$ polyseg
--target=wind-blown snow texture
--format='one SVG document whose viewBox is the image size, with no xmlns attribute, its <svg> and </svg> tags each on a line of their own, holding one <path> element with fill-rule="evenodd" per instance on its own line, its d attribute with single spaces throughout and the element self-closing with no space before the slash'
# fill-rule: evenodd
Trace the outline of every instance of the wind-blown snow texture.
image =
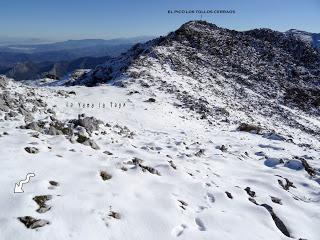
<svg viewBox="0 0 320 240">
<path fill-rule="evenodd" d="M 285 37 L 269 30 L 258 30 L 242 33 L 227 30 L 202 22 L 190 22 L 167 37 L 139 45 L 123 56 L 99 67 L 74 83 L 93 85 L 106 81 L 116 84 L 88 88 L 84 86 L 45 86 L 39 87 L 22 85 L 2 77 L 0 81 L 0 153 L 1 181 L 0 197 L 0 239 L 51 239 L 84 239 L 231 239 L 299 239 L 318 240 L 320 235 L 320 174 L 319 109 L 317 103 L 317 53 L 305 45 L 301 45 L 299 56 L 290 55 L 282 46 L 290 48 L 291 44 L 303 44 L 298 40 Z M 276 46 L 271 47 L 279 62 L 279 68 L 273 68 L 262 56 L 269 35 L 278 36 Z M 13 194 L 14 184 L 30 172 L 37 174 L 24 188 L 24 194 Z M 294 87 L 306 94 L 300 103 L 286 96 L 286 91 Z M 290 78 L 287 71 L 292 64 L 303 67 L 305 74 Z M 251 55 L 244 48 L 249 38 L 248 47 L 253 50 Z M 247 54 L 249 59 L 232 59 Z M 202 42 L 193 41 L 195 33 Z M 229 41 L 232 47 L 228 50 L 224 45 Z M 240 75 L 239 65 L 246 69 Z M 217 55 L 222 50 L 224 58 Z M 256 61 L 250 58 L 256 55 Z M 263 80 L 256 79 L 261 75 Z"/>
</svg>

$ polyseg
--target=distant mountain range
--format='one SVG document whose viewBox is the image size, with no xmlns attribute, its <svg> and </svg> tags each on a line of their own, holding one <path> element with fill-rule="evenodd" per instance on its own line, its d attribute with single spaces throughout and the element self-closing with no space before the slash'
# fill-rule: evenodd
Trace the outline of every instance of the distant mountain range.
<svg viewBox="0 0 320 240">
<path fill-rule="evenodd" d="M 18 80 L 35 79 L 48 77 L 58 79 L 78 69 L 91 69 L 98 65 L 103 63 L 107 61 L 110 57 L 107 56 L 103 57 L 84 57 L 69 61 L 49 62 L 44 62 L 38 63 L 29 61 L 21 63 L 17 63 L 14 67 L 0 71 L 0 74 L 4 74 L 8 77 Z"/>
<path fill-rule="evenodd" d="M 90 48 L 88 49 L 95 48 L 99 46 L 108 46 L 131 45 L 140 42 L 144 42 L 151 39 L 155 37 L 147 36 L 141 36 L 143 37 L 124 38 L 120 38 L 107 40 L 101 39 L 90 39 L 74 40 L 70 40 L 59 42 L 53 43 L 31 44 L 33 45 L 27 44 L 13 44 L 0 47 L 0 52 L 5 52 L 26 53 L 32 53 L 51 52 L 56 51 L 77 50 Z"/>
<path fill-rule="evenodd" d="M 109 57 L 115 57 L 126 51 L 135 44 L 139 42 L 145 42 L 153 37 L 136 37 L 134 38 L 123 38 L 107 40 L 99 39 L 70 40 L 62 42 L 43 44 L 24 44 L 8 45 L 0 47 L 0 73 L 4 74 L 17 80 L 29 79 L 33 79 L 43 75 L 48 72 L 54 72 L 59 78 L 68 71 L 75 70 L 75 67 L 91 68 L 101 63 Z"/>
<path fill-rule="evenodd" d="M 0 47 L 8 46 L 13 45 L 17 45 L 21 44 L 28 45 L 26 44 L 32 45 L 37 44 L 41 44 L 53 42 L 46 39 L 36 38 L 24 38 L 6 37 L 2 37 L 4 36 L 0 37 Z"/>
</svg>

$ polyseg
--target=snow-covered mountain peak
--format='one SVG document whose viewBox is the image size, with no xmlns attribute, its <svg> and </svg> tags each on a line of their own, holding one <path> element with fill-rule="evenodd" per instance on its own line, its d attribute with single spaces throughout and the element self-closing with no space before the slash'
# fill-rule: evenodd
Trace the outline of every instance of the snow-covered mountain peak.
<svg viewBox="0 0 320 240">
<path fill-rule="evenodd" d="M 255 115 L 263 116 L 262 123 L 271 126 L 269 118 L 273 118 L 282 125 L 290 125 L 308 132 L 316 136 L 319 132 L 319 126 L 308 127 L 302 126 L 298 116 L 302 113 L 319 116 L 319 102 L 320 54 L 312 47 L 299 39 L 270 29 L 258 29 L 242 32 L 220 28 L 215 25 L 202 21 L 192 21 L 183 25 L 177 30 L 167 35 L 136 46 L 120 57 L 114 58 L 99 66 L 72 84 L 92 86 L 104 83 L 112 83 L 122 86 L 137 85 L 151 92 L 160 91 L 169 92 L 177 98 L 181 107 L 190 109 L 203 118 L 214 119 L 228 119 L 228 121 L 238 121 L 248 119 L 259 119 Z M 296 113 L 291 112 L 291 108 L 295 109 Z M 240 114 L 229 114 L 234 111 Z"/>
<path fill-rule="evenodd" d="M 293 78 L 290 69 L 296 65 L 301 67 L 311 73 L 310 78 L 314 74 L 313 69 L 317 67 L 320 61 L 319 53 L 303 41 L 299 39 L 290 37 L 290 35 L 268 29 L 258 29 L 242 32 L 220 28 L 213 24 L 202 21 L 191 21 L 184 24 L 177 30 L 168 34 L 167 36 L 155 39 L 143 44 L 137 44 L 126 53 L 119 57 L 109 60 L 103 65 L 99 66 L 94 70 L 84 79 L 79 80 L 76 84 L 94 85 L 100 83 L 105 83 L 125 75 L 130 67 L 135 64 L 143 64 L 141 60 L 146 57 L 158 59 L 162 64 L 170 62 L 170 55 L 192 55 L 194 51 L 198 51 L 197 55 L 193 58 L 189 57 L 189 65 L 199 65 L 198 58 L 200 54 L 207 58 L 215 58 L 215 61 L 209 66 L 205 64 L 207 69 L 218 67 L 231 68 L 231 72 L 249 75 L 253 71 L 247 68 L 256 68 L 262 65 L 269 65 L 268 68 L 278 68 L 278 64 L 285 66 L 276 73 L 282 75 L 281 78 Z M 241 66 L 247 61 L 251 66 Z M 175 71 L 174 64 L 171 64 L 172 69 Z M 160 53 L 168 52 L 165 56 Z M 299 51 L 295 51 L 298 46 Z"/>
<path fill-rule="evenodd" d="M 190 21 L 183 24 L 179 29 L 175 31 L 176 33 L 179 32 L 188 31 L 186 30 L 192 31 L 201 32 L 205 34 L 206 33 L 213 30 L 218 29 L 220 28 L 216 25 L 215 24 L 204 21 L 198 20 L 192 20 L 194 21 Z"/>
</svg>

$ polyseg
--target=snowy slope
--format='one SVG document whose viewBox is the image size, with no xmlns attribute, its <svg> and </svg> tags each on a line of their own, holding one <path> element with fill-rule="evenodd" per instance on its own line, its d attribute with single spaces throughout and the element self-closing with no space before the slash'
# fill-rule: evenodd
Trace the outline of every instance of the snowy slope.
<svg viewBox="0 0 320 240">
<path fill-rule="evenodd" d="M 249 239 L 282 239 L 302 239 L 319 240 L 320 209 L 319 174 L 320 143 L 315 137 L 290 127 L 284 128 L 273 119 L 268 120 L 279 129 L 293 133 L 291 139 L 284 135 L 268 134 L 269 128 L 258 134 L 236 130 L 239 125 L 212 119 L 211 125 L 207 119 L 200 119 L 198 115 L 186 108 L 177 107 L 181 102 L 173 95 L 156 87 L 142 88 L 137 81 L 124 88 L 108 85 L 89 88 L 83 86 L 63 87 L 29 87 L 8 80 L 8 85 L 2 85 L 0 108 L 9 105 L 6 100 L 10 99 L 10 110 L 18 114 L 14 117 L 2 111 L 0 127 L 0 167 L 4 170 L 0 178 L 2 185 L 0 189 L 0 239 L 12 240 L 117 239 Z M 68 121 L 83 113 L 102 121 L 97 130 L 89 130 L 96 125 L 72 126 Z M 30 172 L 35 173 L 29 184 L 24 185 L 24 193 L 13 194 L 14 184 Z M 73 140 L 81 132 L 99 147 L 81 144 Z M 73 130 L 72 136 L 58 131 L 58 121 L 66 124 L 64 130 Z M 309 116 L 304 124 L 319 124 L 319 119 Z M 25 147 L 35 147 L 39 152 L 33 154 L 26 151 Z M 32 129 L 28 123 L 39 123 L 45 124 Z M 40 221 L 30 224 L 31 220 L 26 215 Z M 312 171 L 303 165 L 303 160 L 307 162 Z M 57 127 L 49 131 L 49 125 Z M 22 93 L 25 99 L 19 100 Z M 167 81 L 173 81 L 169 76 Z"/>
<path fill-rule="evenodd" d="M 320 34 L 318 33 L 312 33 L 295 29 L 291 29 L 287 31 L 286 30 L 286 34 L 295 36 L 306 42 L 316 48 L 320 48 Z"/>
</svg>

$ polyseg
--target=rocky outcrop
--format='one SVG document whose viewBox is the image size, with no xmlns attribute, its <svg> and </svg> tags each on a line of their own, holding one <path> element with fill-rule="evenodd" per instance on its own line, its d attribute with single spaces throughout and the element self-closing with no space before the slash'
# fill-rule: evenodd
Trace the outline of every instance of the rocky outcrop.
<svg viewBox="0 0 320 240">
<path fill-rule="evenodd" d="M 65 121 L 61 121 L 53 117 L 52 117 L 47 121 L 37 121 L 29 123 L 24 126 L 21 126 L 21 128 L 34 130 L 43 134 L 52 135 L 64 135 L 72 142 L 77 142 L 91 147 L 96 150 L 100 149 L 93 139 L 90 139 L 91 134 L 95 131 L 97 131 L 100 129 L 99 125 L 103 124 L 103 122 L 93 117 L 87 117 L 83 114 L 78 116 L 78 119 L 72 119 Z"/>
</svg>

